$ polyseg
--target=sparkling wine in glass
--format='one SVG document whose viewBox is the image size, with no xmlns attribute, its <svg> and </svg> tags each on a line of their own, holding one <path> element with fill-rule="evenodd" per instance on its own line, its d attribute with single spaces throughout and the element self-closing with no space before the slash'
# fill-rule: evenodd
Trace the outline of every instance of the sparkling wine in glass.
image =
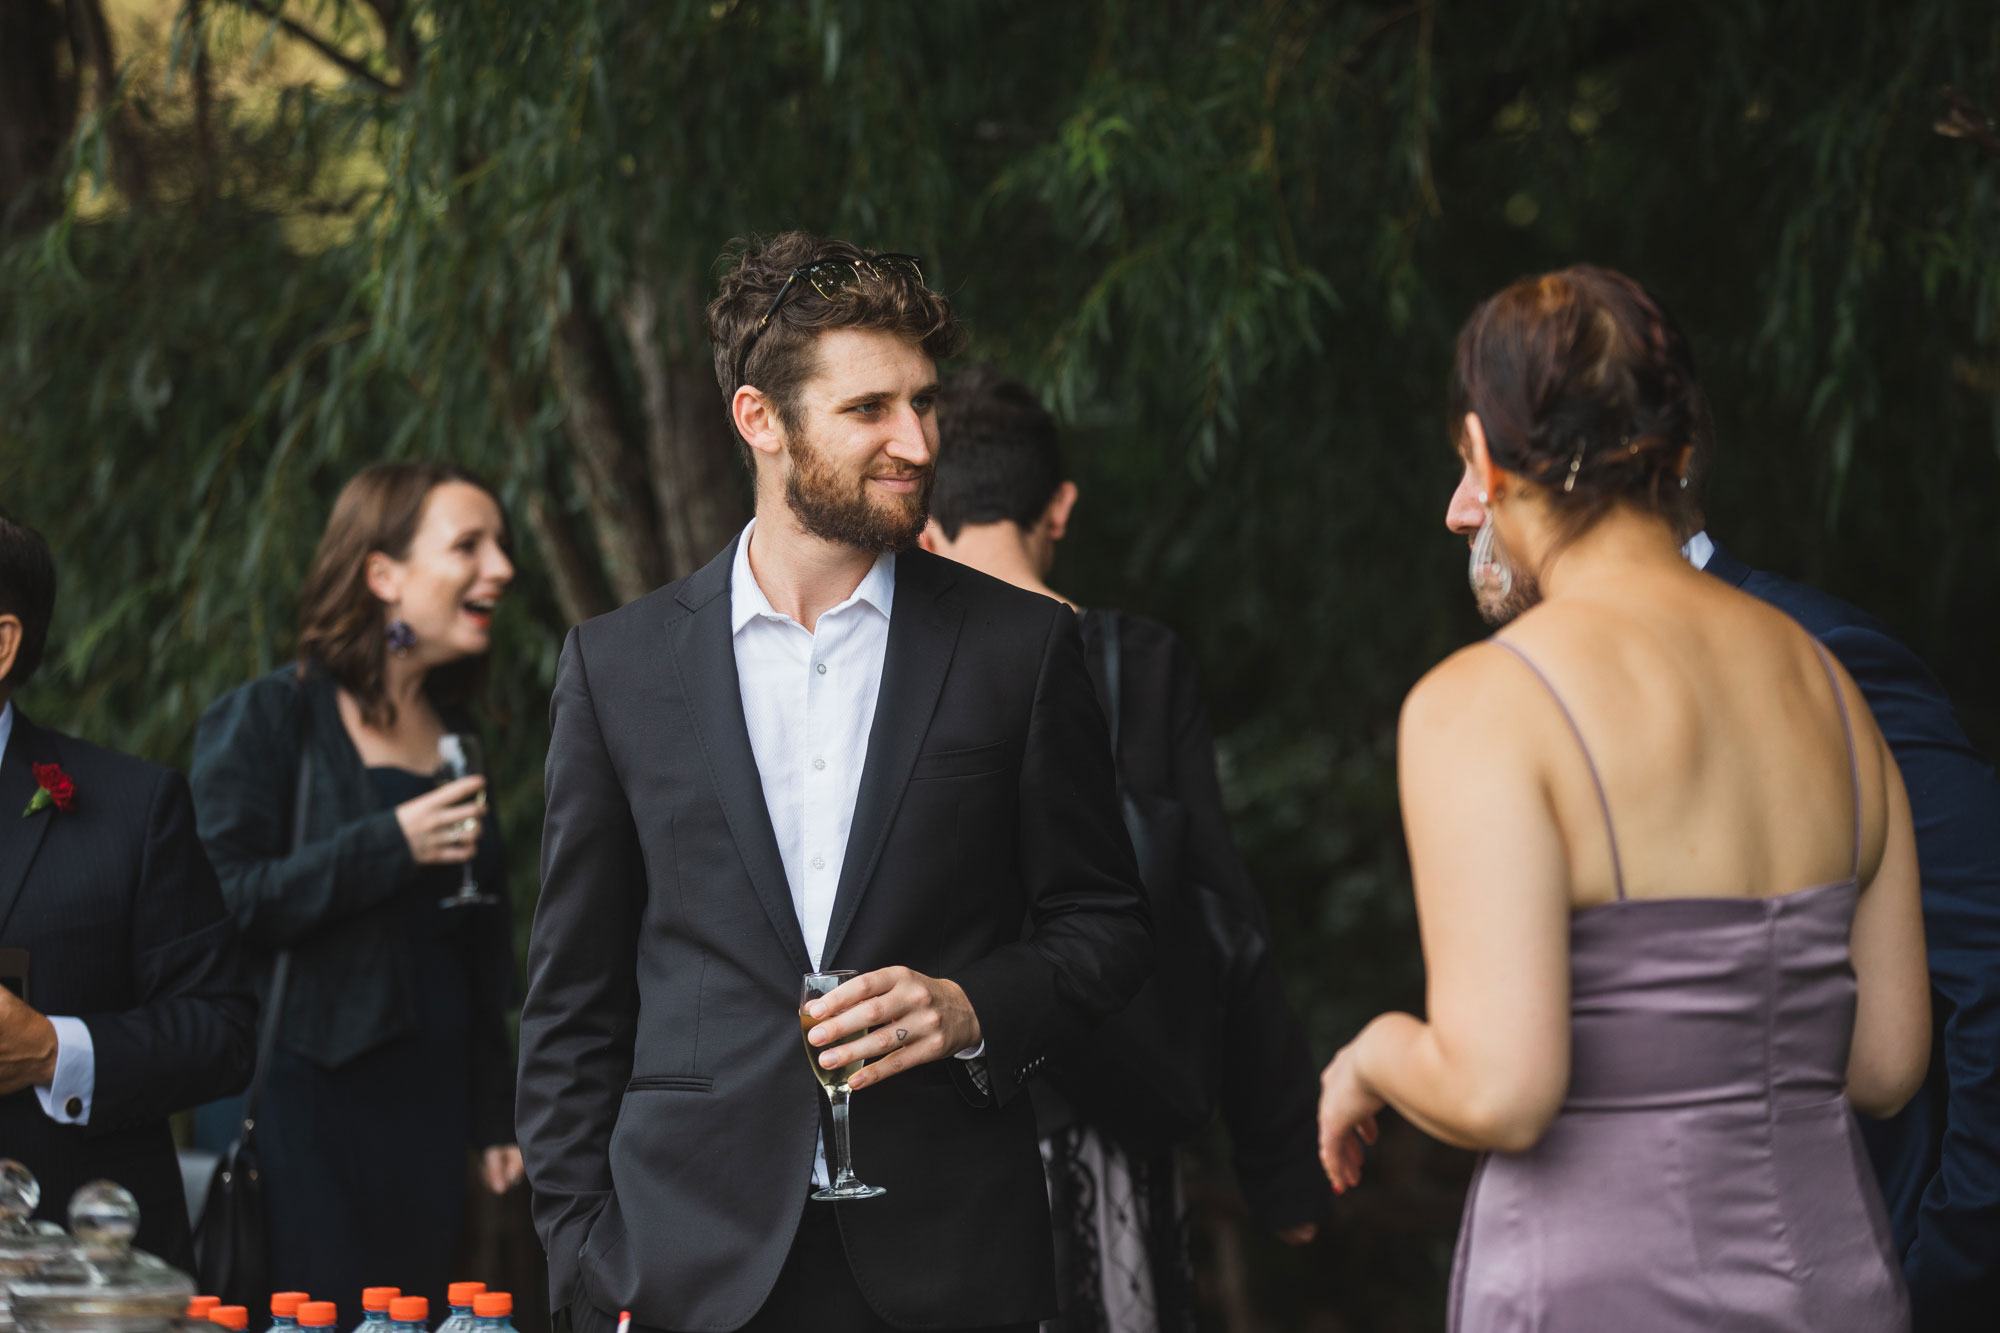
<svg viewBox="0 0 2000 1333">
<path fill-rule="evenodd" d="M 819 1058 L 823 1051 L 806 1042 L 806 1049 L 811 1068 L 830 1101 L 834 1128 L 834 1179 L 829 1187 L 814 1192 L 810 1197 L 818 1201 L 835 1201 L 873 1198 L 885 1193 L 885 1189 L 865 1184 L 856 1179 L 852 1170 L 848 1099 L 850 1095 L 848 1081 L 863 1067 L 864 1061 L 858 1060 L 834 1069 L 823 1068 Z M 805 1011 L 808 1005 L 858 975 L 853 970 L 808 973 L 803 978 L 799 1008 L 802 1038 L 818 1023 Z"/>
<path fill-rule="evenodd" d="M 482 744 L 478 736 L 466 733 L 447 733 L 438 739 L 438 764 L 434 772 L 434 784 L 440 787 L 464 777 L 482 774 L 485 769 Z M 494 895 L 481 893 L 475 879 L 472 864 L 470 860 L 462 863 L 461 883 L 457 892 L 442 899 L 440 904 L 444 909 L 498 903 Z M 479 820 L 472 818 L 462 822 L 461 829 L 467 835 L 475 834 Z M 477 798 L 481 813 L 485 810 L 486 796 L 482 789 Z"/>
</svg>

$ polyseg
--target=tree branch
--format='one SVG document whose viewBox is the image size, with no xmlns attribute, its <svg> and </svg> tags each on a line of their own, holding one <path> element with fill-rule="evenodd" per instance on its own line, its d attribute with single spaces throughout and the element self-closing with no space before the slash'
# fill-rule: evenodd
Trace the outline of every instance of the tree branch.
<svg viewBox="0 0 2000 1333">
<path fill-rule="evenodd" d="M 353 77 L 373 85 L 379 90 L 391 94 L 400 94 L 404 87 L 385 80 L 359 61 L 343 52 L 329 40 L 285 15 L 271 0 L 235 0 L 240 4 L 270 20 L 294 38 L 310 47 L 325 59 Z"/>
</svg>

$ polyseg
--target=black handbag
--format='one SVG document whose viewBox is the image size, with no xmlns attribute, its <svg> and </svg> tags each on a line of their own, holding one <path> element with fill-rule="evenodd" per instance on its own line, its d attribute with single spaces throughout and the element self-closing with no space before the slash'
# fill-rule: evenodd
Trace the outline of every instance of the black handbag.
<svg viewBox="0 0 2000 1333">
<path fill-rule="evenodd" d="M 281 949 L 274 959 L 252 1079 L 245 1094 L 242 1123 L 236 1136 L 221 1155 L 212 1174 L 196 1240 L 198 1278 L 203 1292 L 219 1296 L 225 1304 L 258 1308 L 272 1289 L 270 1247 L 262 1175 L 255 1138 L 259 1102 L 271 1063 L 287 984 L 291 952 Z M 303 843 L 311 783 L 309 758 L 303 742 L 296 783 L 291 845 L 294 850 Z"/>
</svg>

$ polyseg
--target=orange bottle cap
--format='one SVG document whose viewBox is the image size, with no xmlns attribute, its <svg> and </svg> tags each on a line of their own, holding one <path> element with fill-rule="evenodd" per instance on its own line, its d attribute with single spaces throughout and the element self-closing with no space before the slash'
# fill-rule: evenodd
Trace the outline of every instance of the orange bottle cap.
<svg viewBox="0 0 2000 1333">
<path fill-rule="evenodd" d="M 399 1287 L 369 1287 L 364 1289 L 362 1297 L 363 1311 L 387 1311 L 391 1302 L 402 1294 Z"/>
<path fill-rule="evenodd" d="M 421 1296 L 404 1296 L 392 1300 L 389 1307 L 389 1314 L 392 1321 L 399 1322 L 422 1322 L 428 1319 L 428 1299 Z"/>
<path fill-rule="evenodd" d="M 205 1319 L 208 1312 L 220 1306 L 222 1302 L 219 1297 L 211 1295 L 197 1295 L 191 1299 L 187 1308 L 187 1317 L 195 1319 Z"/>
<path fill-rule="evenodd" d="M 481 1318 L 508 1317 L 513 1313 L 513 1304 L 510 1292 L 486 1292 L 475 1296 L 473 1304 L 474 1314 Z"/>
<path fill-rule="evenodd" d="M 334 1326 L 337 1316 L 337 1308 L 334 1302 L 318 1301 L 309 1301 L 301 1304 L 298 1309 L 297 1316 L 301 1326 L 312 1328 Z"/>
<path fill-rule="evenodd" d="M 288 1317 L 295 1318 L 301 1306 L 310 1300 L 309 1294 L 301 1292 L 278 1292 L 271 1295 L 270 1306 L 271 1314 L 276 1317 Z"/>
<path fill-rule="evenodd" d="M 248 1320 L 248 1312 L 245 1306 L 219 1305 L 208 1312 L 208 1318 L 211 1323 L 233 1330 L 243 1330 L 247 1328 Z"/>
<path fill-rule="evenodd" d="M 482 1282 L 455 1282 L 448 1285 L 447 1295 L 449 1304 L 455 1307 L 469 1307 L 476 1296 L 486 1291 L 486 1284 Z"/>
</svg>

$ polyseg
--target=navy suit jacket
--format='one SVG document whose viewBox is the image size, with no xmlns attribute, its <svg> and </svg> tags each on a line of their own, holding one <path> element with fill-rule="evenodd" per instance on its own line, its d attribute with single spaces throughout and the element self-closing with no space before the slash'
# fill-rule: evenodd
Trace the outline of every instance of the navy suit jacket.
<svg viewBox="0 0 2000 1333">
<path fill-rule="evenodd" d="M 168 1117 L 172 1112 L 233 1094 L 246 1085 L 254 1059 L 255 1000 L 243 977 L 216 878 L 197 838 L 188 785 L 178 773 L 37 726 L 17 709 L 11 738 L 0 762 L 0 945 L 29 951 L 28 1001 L 42 1013 L 77 1017 L 90 1029 L 96 1079 L 87 1126 L 61 1125 L 45 1114 L 32 1087 L 0 1098 L 0 1155 L 18 1158 L 37 1174 L 43 1191 L 38 1215 L 63 1220 L 75 1189 L 102 1176 L 131 1189 L 143 1211 L 137 1244 L 185 1268 L 191 1259 L 187 1210 Z M 57 763 L 75 782 L 74 807 L 22 815 L 36 789 L 34 763 Z"/>
<path fill-rule="evenodd" d="M 1864 695 L 1900 767 L 1914 815 L 1933 996 L 1934 1049 L 1926 1084 L 1898 1117 L 1861 1125 L 1884 1192 L 1920 1331 L 1996 1327 L 2000 1309 L 2000 780 L 1963 733 L 1941 684 L 1921 660 L 1875 618 L 1828 594 L 1749 567 L 1717 547 L 1705 570 L 1794 617 L 1841 661 Z"/>
</svg>

